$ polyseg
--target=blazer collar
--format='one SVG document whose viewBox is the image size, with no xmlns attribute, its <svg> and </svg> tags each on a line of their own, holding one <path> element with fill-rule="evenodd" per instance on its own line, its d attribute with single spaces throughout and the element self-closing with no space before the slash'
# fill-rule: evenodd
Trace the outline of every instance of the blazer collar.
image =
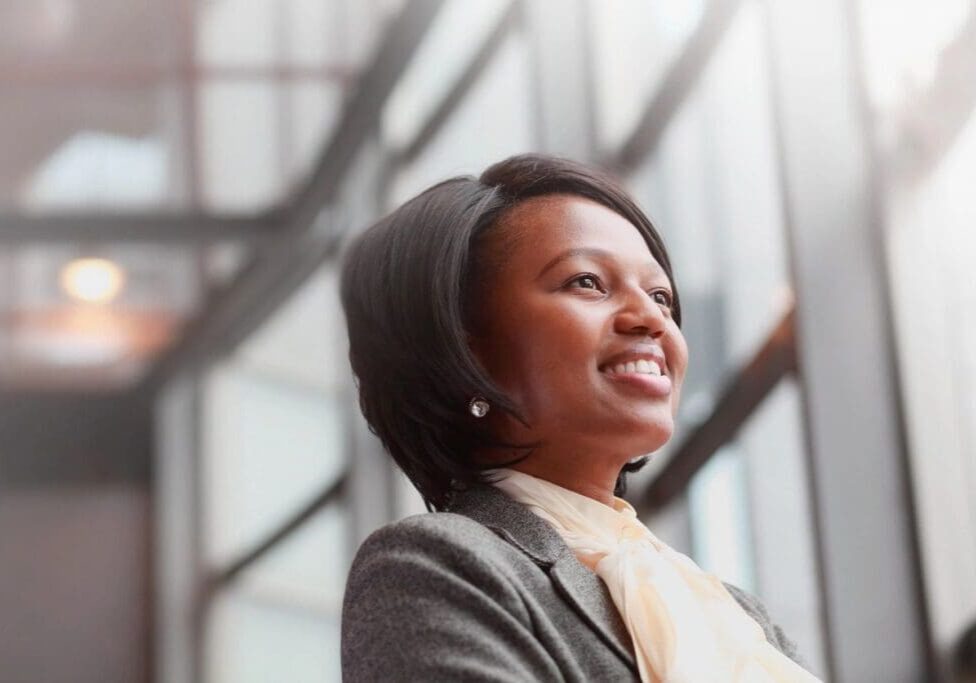
<svg viewBox="0 0 976 683">
<path fill-rule="evenodd" d="M 581 564 L 556 531 L 547 523 L 524 506 L 493 487 L 477 486 L 466 491 L 457 492 L 449 511 L 466 516 L 488 527 L 525 554 L 546 571 L 561 596 L 583 619 L 634 671 L 638 672 L 630 638 L 602 580 Z"/>
</svg>

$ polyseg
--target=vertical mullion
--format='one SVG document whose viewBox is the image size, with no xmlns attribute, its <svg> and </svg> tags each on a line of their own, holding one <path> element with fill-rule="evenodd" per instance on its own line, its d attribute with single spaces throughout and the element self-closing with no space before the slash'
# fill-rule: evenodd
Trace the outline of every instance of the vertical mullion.
<svg viewBox="0 0 976 683">
<path fill-rule="evenodd" d="M 586 0 L 566 0 L 560 5 L 559 20 L 554 22 L 551 3 L 540 0 L 522 0 L 520 24 L 530 48 L 533 97 L 536 113 L 536 148 L 543 152 L 570 157 L 580 161 L 592 160 L 595 156 L 595 138 L 594 89 L 590 75 L 594 66 L 589 47 L 592 37 L 587 19 Z"/>
<path fill-rule="evenodd" d="M 869 134 L 860 101 L 849 32 L 851 28 L 844 0 L 824 0 L 818 3 L 767 2 L 775 110 L 793 274 L 797 293 L 798 356 L 809 449 L 809 470 L 826 620 L 826 647 L 832 681 L 901 681 L 923 680 L 932 672 L 925 647 L 926 634 L 908 479 L 896 384 L 892 375 L 894 344 L 887 316 L 887 293 L 876 229 L 880 217 L 873 195 L 875 170 L 867 142 Z"/>
<path fill-rule="evenodd" d="M 186 374 L 173 378 L 160 393 L 155 408 L 156 436 L 154 449 L 153 486 L 155 538 L 154 561 L 155 600 L 154 659 L 155 678 L 165 683 L 193 683 L 202 679 L 203 638 L 202 623 L 206 608 L 203 598 L 201 455 L 201 417 L 200 383 Z"/>
</svg>

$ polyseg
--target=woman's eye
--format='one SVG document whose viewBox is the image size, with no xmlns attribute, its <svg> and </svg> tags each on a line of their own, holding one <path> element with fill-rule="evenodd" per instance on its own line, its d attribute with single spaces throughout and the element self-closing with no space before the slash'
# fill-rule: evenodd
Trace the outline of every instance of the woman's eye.
<svg viewBox="0 0 976 683">
<path fill-rule="evenodd" d="M 651 293 L 651 297 L 655 302 L 672 309 L 673 303 L 673 299 L 671 294 L 664 290 L 658 290 Z"/>
<path fill-rule="evenodd" d="M 597 277 L 592 275 L 580 275 L 571 280 L 569 284 L 574 285 L 583 289 L 587 289 L 600 290 L 600 283 Z"/>
</svg>

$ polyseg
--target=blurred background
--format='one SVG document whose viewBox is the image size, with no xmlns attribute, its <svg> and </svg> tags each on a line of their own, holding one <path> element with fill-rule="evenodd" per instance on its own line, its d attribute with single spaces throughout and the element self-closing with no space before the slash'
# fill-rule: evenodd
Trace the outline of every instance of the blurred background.
<svg viewBox="0 0 976 683">
<path fill-rule="evenodd" d="M 691 358 L 678 434 L 631 483 L 629 497 L 653 530 L 708 569 L 760 596 L 818 675 L 835 682 L 949 681 L 952 646 L 976 613 L 976 4 L 968 0 L 109 0 L 3 0 L 0 17 L 0 682 L 133 681 L 233 683 L 338 681 L 339 618 L 345 573 L 358 542 L 380 524 L 423 509 L 418 496 L 392 466 L 358 415 L 337 294 L 337 263 L 348 237 L 431 183 L 525 151 L 545 151 L 599 164 L 622 177 L 666 238 L 681 291 Z"/>
</svg>

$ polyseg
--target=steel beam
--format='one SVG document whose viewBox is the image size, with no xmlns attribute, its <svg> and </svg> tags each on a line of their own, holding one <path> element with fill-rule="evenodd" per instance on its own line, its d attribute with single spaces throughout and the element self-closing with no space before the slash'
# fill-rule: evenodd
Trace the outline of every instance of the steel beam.
<svg viewBox="0 0 976 683">
<path fill-rule="evenodd" d="M 365 70 L 312 174 L 296 194 L 268 212 L 254 216 L 220 216 L 206 213 L 154 212 L 94 212 L 44 216 L 14 214 L 0 215 L 0 243 L 97 241 L 126 242 L 207 243 L 238 240 L 251 241 L 267 237 L 278 241 L 310 230 L 324 207 L 332 201 L 347 167 L 362 144 L 375 128 L 386 99 L 444 0 L 415 0 L 407 4 L 400 14 L 390 22 L 390 30 L 373 61 Z M 275 75 L 289 77 L 307 75 L 286 70 Z M 186 77 L 199 75 L 192 66 Z"/>
<path fill-rule="evenodd" d="M 291 202 L 284 207 L 289 211 L 288 230 L 297 234 L 310 230 L 318 218 L 322 208 L 332 203 L 349 166 L 367 138 L 377 130 L 384 104 L 410 60 L 442 4 L 444 0 L 414 0 L 407 3 L 399 16 L 390 21 L 390 28 L 375 59 L 363 75 L 356 90 L 346 105 L 317 166 Z"/>
<path fill-rule="evenodd" d="M 357 155 L 375 135 L 383 105 L 444 0 L 417 0 L 406 4 L 402 14 L 390 23 L 391 28 L 372 64 L 368 67 L 356 92 L 350 99 L 314 172 L 292 202 L 284 208 L 284 216 L 267 247 L 257 251 L 230 283 L 209 296 L 181 339 L 162 356 L 142 383 L 150 391 L 162 385 L 168 376 L 181 369 L 230 351 L 267 319 L 288 296 L 326 259 L 336 254 L 346 230 L 351 228 L 348 218 L 330 209 L 350 171 Z M 368 155 L 377 163 L 382 160 L 378 154 Z"/>
<path fill-rule="evenodd" d="M 286 521 L 234 561 L 211 576 L 207 581 L 205 590 L 209 594 L 230 582 L 262 558 L 316 514 L 330 504 L 340 501 L 343 497 L 346 485 L 346 476 L 342 475 L 323 489 L 319 494 L 295 511 Z"/>
<path fill-rule="evenodd" d="M 145 242 L 171 244 L 199 245 L 223 241 L 238 241 L 253 242 L 268 238 L 282 228 L 283 217 L 280 212 L 273 211 L 253 216 L 221 216 L 209 214 L 193 214 L 142 212 L 103 214 L 99 213 L 85 213 L 39 216 L 19 214 L 0 214 L 0 245 L 43 243 L 101 242 L 120 243 Z"/>
</svg>

